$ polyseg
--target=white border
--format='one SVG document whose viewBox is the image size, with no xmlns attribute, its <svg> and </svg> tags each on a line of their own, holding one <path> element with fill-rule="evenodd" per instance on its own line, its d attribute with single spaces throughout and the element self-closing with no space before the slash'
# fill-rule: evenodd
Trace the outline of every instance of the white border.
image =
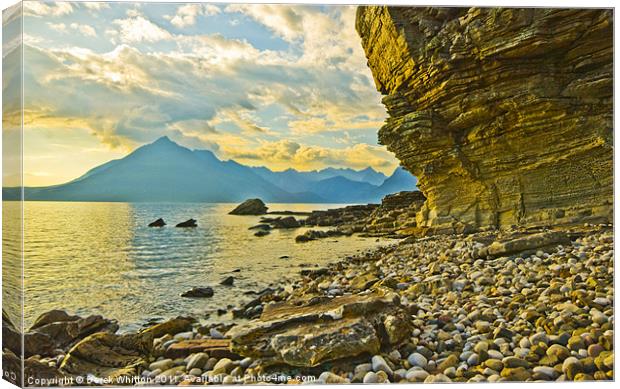
<svg viewBox="0 0 620 389">
<path fill-rule="evenodd" d="M 248 1 L 238 0 L 230 3 L 261 3 L 304 4 L 312 3 L 317 4 L 375 4 L 433 6 L 471 6 L 494 7 L 550 7 L 573 8 L 615 8 L 615 2 L 607 0 L 591 0 L 587 1 L 571 0 L 556 1 L 508 0 L 476 0 L 472 1 L 458 0 L 395 0 L 373 1 L 363 0 L 359 1 L 345 0 L 332 0 L 310 1 L 290 0 L 286 1 L 276 0 L 264 0 Z M 592 384 L 598 387 L 612 387 L 613 381 L 604 382 L 600 381 L 595 383 L 581 383 L 575 382 L 553 383 L 476 383 L 460 384 L 472 389 L 489 388 L 514 388 L 523 385 L 561 386 L 563 388 L 585 388 Z M 618 189 L 618 183 L 614 178 L 614 204 L 619 204 L 620 195 Z M 0 8 L 4 9 L 17 2 L 13 0 L 0 0 Z M 0 389 L 16 388 L 6 381 L 0 379 Z M 617 55 L 614 44 L 614 75 L 618 74 L 618 66 Z M 614 108 L 618 94 L 618 86 L 614 78 Z M 144 0 L 135 2 L 159 2 L 168 3 L 172 1 L 160 0 Z M 450 387 L 451 384 L 433 384 L 433 388 Z M 385 386 L 375 385 L 363 385 L 364 388 L 386 388 Z M 614 43 L 618 37 L 618 28 L 614 22 Z M 614 157 L 614 173 L 618 170 L 618 159 Z M 614 129 L 618 128 L 617 116 L 614 111 Z M 324 385 L 320 387 L 333 388 L 342 387 L 335 385 Z M 614 285 L 618 285 L 618 276 L 615 272 Z M 614 212 L 614 225 L 617 225 L 617 213 Z M 225 3 L 222 1 L 203 1 L 207 3 Z M 391 384 L 395 385 L 404 385 L 410 387 L 415 384 Z M 614 136 L 614 149 L 617 145 L 617 138 Z M 614 245 L 617 252 L 618 245 L 615 240 Z M 110 2 L 133 2 L 115 0 Z M 0 171 L 3 165 L 0 157 Z M 617 329 L 617 322 L 614 330 L 615 333 Z M 1 148 L 1 136 L 0 138 L 0 150 Z"/>
</svg>

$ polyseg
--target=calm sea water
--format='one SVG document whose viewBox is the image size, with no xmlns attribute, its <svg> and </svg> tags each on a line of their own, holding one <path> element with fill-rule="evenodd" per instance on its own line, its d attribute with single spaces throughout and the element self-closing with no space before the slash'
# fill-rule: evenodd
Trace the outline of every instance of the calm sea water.
<svg viewBox="0 0 620 389">
<path fill-rule="evenodd" d="M 214 312 L 231 304 L 237 305 L 252 298 L 243 294 L 244 290 L 259 290 L 298 275 L 301 268 L 334 261 L 340 257 L 375 247 L 383 242 L 371 238 L 349 237 L 322 240 L 301 244 L 294 243 L 294 238 L 306 229 L 276 230 L 266 237 L 254 237 L 249 227 L 257 224 L 259 217 L 227 215 L 235 204 L 195 204 L 26 202 L 24 206 L 25 233 L 24 252 L 25 296 L 24 323 L 27 328 L 39 314 L 51 309 L 64 309 L 80 315 L 97 314 L 118 320 L 124 330 L 136 329 L 148 319 L 173 317 L 184 313 L 203 320 L 208 313 L 212 320 L 219 320 Z M 198 286 L 212 286 L 216 292 L 211 299 L 188 299 L 179 297 L 182 292 Z M 325 204 L 270 204 L 270 209 L 304 211 L 330 208 Z M 197 219 L 199 227 L 194 229 L 174 228 L 175 224 L 190 218 Z M 163 228 L 150 228 L 146 225 L 160 216 L 170 225 Z M 228 275 L 235 276 L 235 286 L 219 286 L 219 280 Z M 9 207 L 20 207 L 18 202 L 5 202 L 4 206 L 9 208 L 5 215 L 19 215 L 19 211 L 11 212 Z M 5 234 L 8 246 L 15 245 L 13 234 Z"/>
</svg>

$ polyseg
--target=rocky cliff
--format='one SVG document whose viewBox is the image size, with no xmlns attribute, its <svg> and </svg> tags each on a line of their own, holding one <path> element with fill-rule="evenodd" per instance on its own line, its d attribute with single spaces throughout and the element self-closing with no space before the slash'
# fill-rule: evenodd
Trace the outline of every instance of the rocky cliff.
<svg viewBox="0 0 620 389">
<path fill-rule="evenodd" d="M 418 226 L 449 230 L 517 225 L 552 225 L 612 221 L 613 164 L 612 116 L 613 68 L 612 11 L 591 9 L 425 8 L 369 6 L 358 8 L 356 24 L 377 88 L 383 95 L 389 116 L 378 137 L 419 180 L 418 186 L 428 199 L 416 217 Z"/>
</svg>

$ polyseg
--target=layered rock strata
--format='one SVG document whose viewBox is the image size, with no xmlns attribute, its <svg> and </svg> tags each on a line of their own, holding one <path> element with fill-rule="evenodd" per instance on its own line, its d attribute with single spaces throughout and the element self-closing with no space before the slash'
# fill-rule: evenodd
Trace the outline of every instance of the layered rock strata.
<svg viewBox="0 0 620 389">
<path fill-rule="evenodd" d="M 427 8 L 370 6 L 358 8 L 356 24 L 377 88 L 383 95 L 389 118 L 379 132 L 379 139 L 419 181 L 418 186 L 428 199 L 416 217 L 418 226 L 450 231 L 466 228 L 551 225 L 611 221 L 613 182 L 612 98 L 613 70 L 612 11 L 591 9 Z"/>
<path fill-rule="evenodd" d="M 365 219 L 371 215 L 373 211 L 377 209 L 380 206 L 376 204 L 368 204 L 366 205 L 355 205 L 333 209 L 314 211 L 305 219 L 304 224 L 306 226 L 341 226 L 345 225 L 353 228 L 355 230 L 362 231 Z"/>
<path fill-rule="evenodd" d="M 380 206 L 368 217 L 364 230 L 365 232 L 377 234 L 385 233 L 390 234 L 408 230 L 416 227 L 416 216 L 423 206 L 426 199 L 422 192 L 418 191 L 405 191 L 392 194 L 384 197 Z"/>
<path fill-rule="evenodd" d="M 363 355 L 374 355 L 384 346 L 388 347 L 401 341 L 407 337 L 409 330 L 406 312 L 388 297 L 377 294 L 370 294 L 365 296 L 357 295 L 342 296 L 334 299 L 309 298 L 305 296 L 299 301 L 290 301 L 266 305 L 265 309 L 259 319 L 235 327 L 226 334 L 232 338 L 232 350 L 242 355 L 262 359 L 264 364 L 286 364 L 292 366 L 317 366 L 326 362 Z"/>
</svg>

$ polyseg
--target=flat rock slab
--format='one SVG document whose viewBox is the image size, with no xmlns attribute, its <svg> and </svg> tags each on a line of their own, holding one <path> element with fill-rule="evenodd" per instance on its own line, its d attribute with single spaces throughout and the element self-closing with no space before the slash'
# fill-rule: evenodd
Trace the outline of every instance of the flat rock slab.
<svg viewBox="0 0 620 389">
<path fill-rule="evenodd" d="M 192 320 L 185 318 L 176 318 L 160 323 L 150 327 L 142 331 L 142 333 L 150 333 L 154 338 L 158 338 L 163 336 L 167 334 L 172 335 L 182 332 L 191 331 L 192 327 Z"/>
<path fill-rule="evenodd" d="M 382 346 L 398 343 L 408 336 L 409 330 L 407 314 L 388 297 L 374 293 L 367 295 L 349 295 L 315 303 L 308 301 L 301 301 L 270 304 L 266 306 L 260 318 L 239 326 L 233 327 L 226 335 L 232 338 L 231 350 L 245 357 L 262 358 L 265 364 L 287 364 L 291 366 L 312 367 L 327 362 L 366 354 L 370 355 L 379 352 Z M 398 333 L 392 333 L 394 329 L 398 329 Z"/>
<path fill-rule="evenodd" d="M 147 365 L 146 360 L 152 349 L 153 337 L 151 333 L 146 333 L 119 335 L 108 333 L 96 333 L 85 338 L 69 350 L 61 364 L 60 372 L 84 376 L 88 374 L 114 382 L 123 377 L 130 377 L 139 375 L 143 367 Z"/>
<path fill-rule="evenodd" d="M 208 353 L 210 357 L 221 358 L 240 359 L 239 355 L 230 351 L 231 339 L 195 339 L 193 340 L 188 340 L 175 343 L 169 346 L 165 353 L 166 358 L 184 358 L 192 354 L 202 352 Z"/>
<path fill-rule="evenodd" d="M 550 248 L 554 246 L 570 244 L 570 238 L 565 232 L 559 231 L 551 231 L 549 232 L 537 233 L 501 242 L 495 242 L 490 245 L 487 250 L 487 254 L 492 257 L 506 256 L 508 255 L 534 251 L 545 248 Z"/>
</svg>

